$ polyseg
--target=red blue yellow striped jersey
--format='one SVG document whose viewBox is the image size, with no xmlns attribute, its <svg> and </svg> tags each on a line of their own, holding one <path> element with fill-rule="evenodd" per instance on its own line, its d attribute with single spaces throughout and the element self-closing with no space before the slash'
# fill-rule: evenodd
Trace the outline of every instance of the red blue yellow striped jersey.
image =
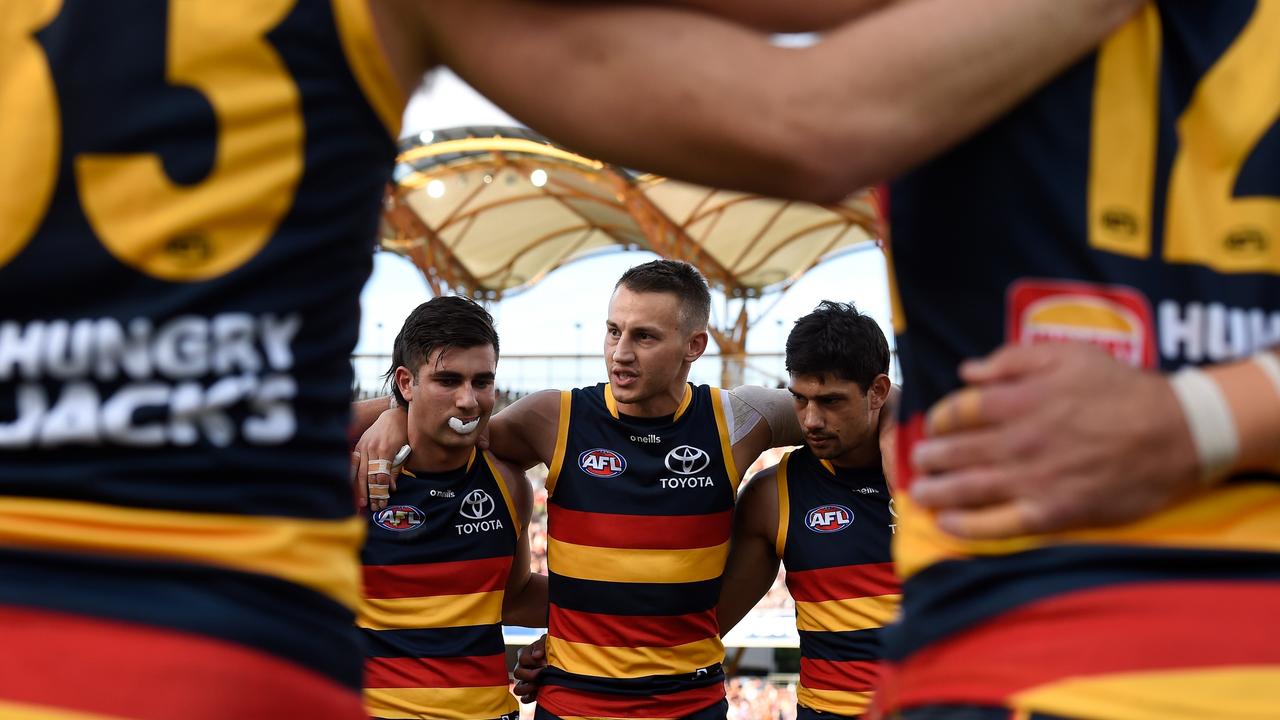
<svg viewBox="0 0 1280 720">
<path fill-rule="evenodd" d="M 608 384 L 562 392 L 557 446 L 548 478 L 548 552 L 550 604 L 546 667 L 538 706 L 559 717 L 666 718 L 686 716 L 724 699 L 723 654 L 715 612 L 727 552 L 739 476 L 733 464 L 725 416 L 725 392 L 707 386 L 689 387 L 674 416 L 642 419 L 619 414 Z"/>
<path fill-rule="evenodd" d="M 362 553 L 364 588 L 358 615 L 365 651 L 365 703 L 371 717 L 446 720 L 491 720 L 519 709 L 509 689 L 501 622 L 503 597 L 521 529 L 511 493 L 489 453 L 473 453 L 465 467 L 444 473 L 403 472 L 392 505 L 370 515 L 366 544 Z"/>
<path fill-rule="evenodd" d="M 401 98 L 377 43 L 365 0 L 7 0 L 0 5 L 0 133 L 7 147 L 0 160 L 0 496 L 0 717 L 157 718 L 301 717 L 342 720 L 364 716 L 360 700 L 361 658 L 353 611 L 358 595 L 361 522 L 353 515 L 345 440 L 360 289 L 368 273 L 382 190 L 393 160 Z"/>
<path fill-rule="evenodd" d="M 905 488 L 911 485 L 909 458 L 926 408 L 958 385 L 957 364 L 1004 344 L 1072 340 L 1098 343 L 1123 362 L 1162 371 L 1242 357 L 1280 342 L 1280 7 L 1276 0 L 1151 3 L 1097 50 L 984 132 L 895 182 L 890 193 L 905 411 L 899 463 Z M 929 515 L 899 493 L 895 560 L 904 579 L 902 623 L 885 633 L 895 672 L 884 698 L 889 709 L 967 702 L 1063 716 L 1125 720 L 1271 717 L 1280 705 L 1280 552 L 1280 471 L 1242 474 L 1128 526 L 990 542 L 963 543 L 939 531 Z"/>
<path fill-rule="evenodd" d="M 801 707 L 846 718 L 863 714 L 877 685 L 882 652 L 880 630 L 896 616 L 900 600 L 899 587 L 891 557 L 890 543 L 895 526 L 893 502 L 881 468 L 840 468 L 816 457 L 807 447 L 786 454 L 778 465 L 779 529 L 775 547 L 786 570 L 785 583 L 795 602 L 801 659 L 797 701 Z"/>
</svg>

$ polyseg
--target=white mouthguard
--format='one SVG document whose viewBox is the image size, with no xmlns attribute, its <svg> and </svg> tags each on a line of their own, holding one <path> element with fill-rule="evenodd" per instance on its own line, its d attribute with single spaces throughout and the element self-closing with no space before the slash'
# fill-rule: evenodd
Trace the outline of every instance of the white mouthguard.
<svg viewBox="0 0 1280 720">
<path fill-rule="evenodd" d="M 468 422 L 464 422 L 456 417 L 451 417 L 448 421 L 449 427 L 459 434 L 468 434 L 474 431 L 478 427 L 479 417 Z"/>
</svg>

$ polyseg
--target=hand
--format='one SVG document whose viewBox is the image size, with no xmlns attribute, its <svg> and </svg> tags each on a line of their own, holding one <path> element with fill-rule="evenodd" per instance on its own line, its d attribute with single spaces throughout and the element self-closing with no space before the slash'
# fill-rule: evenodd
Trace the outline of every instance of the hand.
<svg viewBox="0 0 1280 720">
<path fill-rule="evenodd" d="M 999 538 L 1125 523 L 1152 514 L 1198 487 L 1198 465 L 1190 433 L 1177 400 L 1164 376 L 1131 368 L 1094 346 L 1077 343 L 1054 343 L 1034 346 L 1006 346 L 985 359 L 963 363 L 959 374 L 968 386 L 945 397 L 931 409 L 926 419 L 926 437 L 913 448 L 911 461 L 918 475 L 910 488 L 914 501 L 935 511 L 941 529 L 964 538 Z"/>
<path fill-rule="evenodd" d="M 408 443 L 406 411 L 402 407 L 385 410 L 361 437 L 352 454 L 352 482 L 357 495 L 357 507 L 368 507 L 373 512 L 387 507 L 390 492 L 394 492 L 400 467 L 393 464 L 398 452 Z M 373 462 L 374 473 L 370 471 L 371 461 L 386 460 L 385 464 Z"/>
<path fill-rule="evenodd" d="M 539 688 L 538 678 L 546 664 L 545 651 L 546 633 L 532 644 L 521 649 L 518 654 L 517 664 L 513 671 L 513 675 L 517 681 L 513 688 L 513 693 L 519 698 L 521 703 L 530 703 L 535 701 Z"/>
</svg>

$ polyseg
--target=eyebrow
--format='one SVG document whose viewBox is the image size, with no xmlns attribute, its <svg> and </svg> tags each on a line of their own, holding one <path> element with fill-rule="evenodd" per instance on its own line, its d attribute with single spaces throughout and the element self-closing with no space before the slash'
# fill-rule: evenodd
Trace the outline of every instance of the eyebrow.
<svg viewBox="0 0 1280 720">
<path fill-rule="evenodd" d="M 460 380 L 464 379 L 464 374 L 453 371 L 438 371 L 431 374 L 430 378 L 436 380 Z M 486 379 L 491 380 L 495 378 L 495 373 L 486 371 L 475 375 L 473 379 Z"/>
</svg>

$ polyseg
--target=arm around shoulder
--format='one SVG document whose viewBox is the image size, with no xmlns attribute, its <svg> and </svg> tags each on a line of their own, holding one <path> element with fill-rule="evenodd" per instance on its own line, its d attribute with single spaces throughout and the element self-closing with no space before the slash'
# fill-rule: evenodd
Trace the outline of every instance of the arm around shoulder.
<svg viewBox="0 0 1280 720">
<path fill-rule="evenodd" d="M 777 470 L 773 467 L 760 472 L 748 482 L 742 493 L 735 513 L 732 540 L 723 580 L 717 616 L 721 634 L 725 634 L 737 624 L 769 590 L 777 576 L 780 559 L 777 552 L 777 542 L 779 509 Z"/>
</svg>

